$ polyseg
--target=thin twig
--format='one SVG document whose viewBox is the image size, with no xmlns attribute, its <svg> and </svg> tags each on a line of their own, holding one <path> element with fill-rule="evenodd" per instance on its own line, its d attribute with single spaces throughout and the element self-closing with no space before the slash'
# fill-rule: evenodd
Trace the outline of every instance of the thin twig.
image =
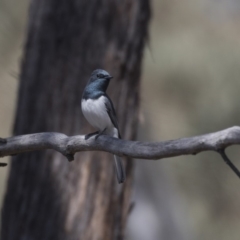
<svg viewBox="0 0 240 240">
<path fill-rule="evenodd" d="M 236 175 L 240 178 L 240 173 L 236 166 L 233 164 L 227 156 L 225 152 L 225 149 L 219 149 L 218 152 L 222 157 L 225 163 L 233 170 Z"/>
</svg>

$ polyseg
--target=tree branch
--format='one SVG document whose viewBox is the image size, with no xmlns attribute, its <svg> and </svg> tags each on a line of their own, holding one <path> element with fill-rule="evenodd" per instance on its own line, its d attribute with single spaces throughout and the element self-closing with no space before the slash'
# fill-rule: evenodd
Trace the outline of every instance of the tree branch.
<svg viewBox="0 0 240 240">
<path fill-rule="evenodd" d="M 73 136 L 69 137 L 66 134 L 49 132 L 24 135 L 12 137 L 4 139 L 0 139 L 0 157 L 8 156 L 26 152 L 49 149 L 53 149 L 63 154 L 69 161 L 73 160 L 73 157 L 76 152 L 85 151 L 103 151 L 112 153 L 121 156 L 125 156 L 142 159 L 159 159 L 183 155 L 196 154 L 200 152 L 210 150 L 219 152 L 219 150 L 223 150 L 230 145 L 240 144 L 240 127 L 236 126 L 224 130 L 199 136 L 192 137 L 160 142 L 150 142 L 130 141 L 119 139 L 104 135 L 95 140 L 94 136 L 86 140 L 84 135 Z"/>
<path fill-rule="evenodd" d="M 225 152 L 225 149 L 221 149 L 217 151 L 220 153 L 218 154 L 220 154 L 224 161 L 232 170 L 240 179 L 240 173 L 238 169 L 236 167 L 230 160 L 227 156 Z"/>
</svg>

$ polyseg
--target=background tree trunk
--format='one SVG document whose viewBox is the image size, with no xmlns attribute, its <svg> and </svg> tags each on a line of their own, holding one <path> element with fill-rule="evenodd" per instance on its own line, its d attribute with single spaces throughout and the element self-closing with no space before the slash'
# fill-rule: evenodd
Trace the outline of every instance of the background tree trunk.
<svg viewBox="0 0 240 240">
<path fill-rule="evenodd" d="M 92 71 L 97 68 L 103 68 L 110 72 L 115 78 L 111 83 L 108 92 L 114 103 L 118 116 L 121 134 L 126 139 L 135 139 L 138 121 L 139 99 L 139 83 L 142 54 L 147 34 L 147 28 L 149 17 L 149 0 L 125 0 L 121 1 L 93 0 L 32 0 L 31 4 L 27 37 L 21 75 L 14 131 L 15 135 L 46 131 L 57 131 L 71 135 L 85 133 L 92 131 L 82 116 L 80 102 L 83 89 Z M 75 161 L 69 163 L 65 157 L 53 151 L 24 154 L 13 157 L 7 189 L 2 212 L 2 229 L 1 236 L 3 240 L 40 239 L 49 240 L 74 239 L 122 239 L 130 204 L 130 194 L 132 179 L 132 164 L 131 160 L 126 161 L 127 181 L 123 184 L 118 186 L 113 167 L 113 158 L 110 154 L 100 153 L 80 153 L 75 156 Z"/>
</svg>

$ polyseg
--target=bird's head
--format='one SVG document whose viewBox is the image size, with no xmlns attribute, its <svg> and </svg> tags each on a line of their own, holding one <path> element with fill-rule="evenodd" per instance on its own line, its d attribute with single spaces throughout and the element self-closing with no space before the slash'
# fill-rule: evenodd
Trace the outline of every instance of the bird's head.
<svg viewBox="0 0 240 240">
<path fill-rule="evenodd" d="M 106 71 L 101 69 L 97 69 L 93 71 L 89 80 L 88 85 L 95 86 L 93 87 L 103 91 L 107 91 L 105 90 L 107 89 L 110 79 L 114 78 Z"/>
<path fill-rule="evenodd" d="M 91 82 L 100 81 L 98 82 L 105 81 L 107 80 L 108 81 L 113 78 L 107 71 L 101 69 L 97 69 L 93 71 L 91 75 Z"/>
</svg>

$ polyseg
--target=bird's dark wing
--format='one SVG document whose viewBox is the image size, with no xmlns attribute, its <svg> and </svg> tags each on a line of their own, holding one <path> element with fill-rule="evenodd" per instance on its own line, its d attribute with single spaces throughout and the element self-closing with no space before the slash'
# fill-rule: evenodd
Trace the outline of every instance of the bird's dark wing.
<svg viewBox="0 0 240 240">
<path fill-rule="evenodd" d="M 105 94 L 104 95 L 105 99 L 106 98 L 105 104 L 107 111 L 112 123 L 117 130 L 118 130 L 119 138 L 121 138 L 120 132 L 119 131 L 117 119 L 115 110 L 112 102 L 110 98 Z"/>
</svg>

